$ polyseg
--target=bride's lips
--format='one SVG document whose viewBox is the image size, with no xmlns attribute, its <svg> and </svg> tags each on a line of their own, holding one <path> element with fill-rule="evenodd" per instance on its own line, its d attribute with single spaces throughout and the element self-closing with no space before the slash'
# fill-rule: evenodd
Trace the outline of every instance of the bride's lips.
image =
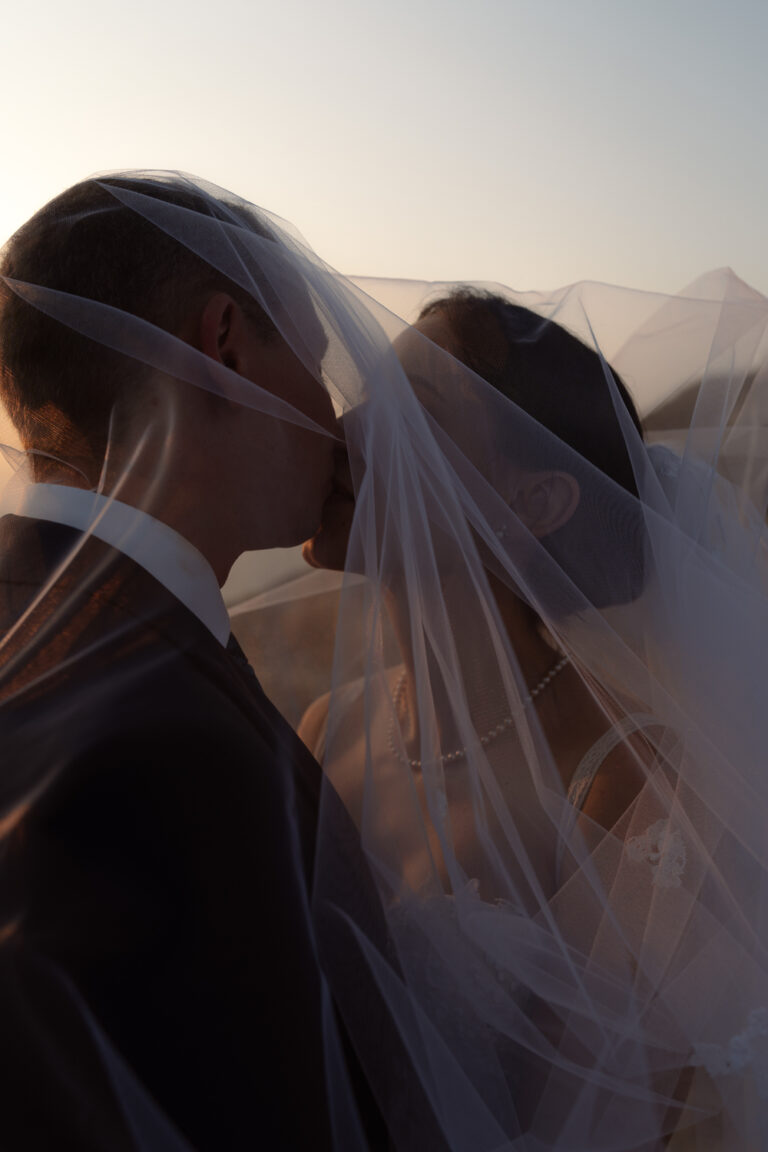
<svg viewBox="0 0 768 1152">
<path fill-rule="evenodd" d="M 344 569 L 349 536 L 354 515 L 355 497 L 347 453 L 342 446 L 335 453 L 335 465 L 329 492 L 322 506 L 317 533 L 302 548 L 304 560 L 312 567 L 340 570 Z"/>
</svg>

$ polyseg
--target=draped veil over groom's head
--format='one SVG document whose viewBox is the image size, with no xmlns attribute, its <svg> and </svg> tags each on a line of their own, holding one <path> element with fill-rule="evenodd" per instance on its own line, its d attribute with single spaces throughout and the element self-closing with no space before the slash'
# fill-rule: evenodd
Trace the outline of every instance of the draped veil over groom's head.
<svg viewBox="0 0 768 1152">
<path fill-rule="evenodd" d="M 279 258 L 280 238 L 265 218 L 233 197 L 208 194 L 180 177 L 127 175 L 88 180 L 62 193 L 32 217 L 5 245 L 0 274 L 0 391 L 28 455 L 35 479 L 122 492 L 126 501 L 153 507 L 160 519 L 179 518 L 184 533 L 195 535 L 189 520 L 202 520 L 201 493 L 228 493 L 216 516 L 219 537 L 228 528 L 232 541 L 217 546 L 216 567 L 223 577 L 239 550 L 298 543 L 315 529 L 329 482 L 335 414 L 318 373 L 326 339 L 298 276 L 292 276 L 293 313 L 300 311 L 308 353 L 300 362 L 261 302 L 255 283 L 253 244 Z M 286 421 L 257 413 L 267 392 L 285 404 Z M 205 259 L 207 228 L 224 253 Z M 181 507 L 180 488 L 195 492 L 195 507 Z"/>
<path fill-rule="evenodd" d="M 329 340 L 312 279 L 327 275 L 285 225 L 222 190 L 174 173 L 147 172 L 88 179 L 50 201 L 10 239 L 0 258 L 0 393 L 24 448 L 0 505 L 0 1017 L 0 1143 L 5 1147 L 216 1149 L 259 1146 L 357 1150 L 380 1121 L 332 1011 L 311 915 L 321 784 L 319 767 L 263 691 L 234 636 L 220 588 L 241 553 L 298 544 L 316 531 L 331 486 L 338 421 L 322 368 Z M 332 805 L 345 876 L 362 885 L 361 907 L 380 915 L 360 847 L 339 805 Z M 360 1117 L 347 1075 L 361 1091 Z M 29 1099 L 46 1099 L 46 1109 L 29 1110 Z"/>
</svg>

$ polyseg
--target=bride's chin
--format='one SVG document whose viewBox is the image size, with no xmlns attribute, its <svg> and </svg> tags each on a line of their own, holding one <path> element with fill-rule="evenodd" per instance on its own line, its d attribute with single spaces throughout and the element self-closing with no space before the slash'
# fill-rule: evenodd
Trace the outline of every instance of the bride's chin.
<svg viewBox="0 0 768 1152">
<path fill-rule="evenodd" d="M 313 536 L 305 542 L 302 548 L 302 555 L 305 562 L 315 568 L 341 571 L 345 569 L 347 551 L 354 512 L 354 501 L 341 492 L 333 492 L 323 506 L 321 524 Z"/>
<path fill-rule="evenodd" d="M 315 552 L 316 536 L 305 541 L 302 547 L 302 557 L 305 563 L 314 568 L 322 568 L 325 566 L 315 557 Z"/>
</svg>

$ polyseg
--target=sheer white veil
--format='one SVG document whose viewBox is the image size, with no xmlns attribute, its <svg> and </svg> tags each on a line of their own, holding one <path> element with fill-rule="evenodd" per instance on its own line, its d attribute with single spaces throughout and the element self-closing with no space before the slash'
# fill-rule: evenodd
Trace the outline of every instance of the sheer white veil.
<svg viewBox="0 0 768 1152">
<path fill-rule="evenodd" d="M 327 1075 L 340 1148 L 360 1141 L 342 1050 L 351 1044 L 397 1148 L 631 1150 L 676 1147 L 762 1148 L 768 1128 L 767 807 L 765 684 L 768 680 L 765 526 L 768 302 L 727 271 L 713 273 L 673 297 L 586 283 L 543 295 L 484 285 L 514 316 L 518 334 L 489 325 L 487 359 L 498 378 L 409 328 L 423 302 L 448 296 L 452 286 L 349 281 L 324 265 L 284 222 L 198 180 L 159 173 L 130 173 L 100 181 L 116 212 L 135 213 L 252 301 L 299 360 L 324 386 L 342 423 L 349 470 L 330 495 L 315 544 L 316 562 L 335 532 L 347 551 L 344 573 L 302 572 L 264 552 L 248 556 L 230 598 L 233 626 L 269 695 L 322 758 L 326 782 L 316 841 L 311 920 L 327 986 Z M 277 392 L 216 363 L 147 319 L 100 300 L 6 278 L 5 291 L 174 388 L 164 422 L 132 410 L 108 491 L 161 516 L 165 457 L 186 395 L 204 389 L 263 420 L 330 440 L 334 432 Z M 29 757 L 29 735 L 13 746 L 2 798 L 7 825 L 46 791 L 45 741 Z M 332 815 L 339 797 L 352 816 L 388 927 L 384 937 L 372 931 Z M 5 709 L 36 690 L 34 631 L 7 664 Z M 77 550 L 61 563 L 73 575 L 48 627 L 65 618 L 67 600 L 90 576 L 77 568 Z M 643 439 L 622 396 L 623 380 L 646 427 Z M 601 464 L 604 445 L 622 462 L 620 480 Z M 182 188 L 193 200 L 176 203 L 157 189 Z M 25 606 L 17 629 L 35 617 L 35 601 Z M 572 412 L 583 439 L 568 438 Z M 23 465 L 12 484 L 31 483 Z M 124 450 L 128 425 L 136 450 Z"/>
</svg>

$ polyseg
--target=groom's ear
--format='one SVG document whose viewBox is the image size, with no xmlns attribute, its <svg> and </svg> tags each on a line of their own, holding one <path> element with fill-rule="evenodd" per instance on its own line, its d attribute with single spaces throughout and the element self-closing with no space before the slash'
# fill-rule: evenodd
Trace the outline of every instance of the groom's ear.
<svg viewBox="0 0 768 1152">
<path fill-rule="evenodd" d="M 207 301 L 200 315 L 198 329 L 198 346 L 205 355 L 242 375 L 247 375 L 252 352 L 253 335 L 242 307 L 227 293 L 221 292 L 212 295 Z"/>
<path fill-rule="evenodd" d="M 542 538 L 562 527 L 573 515 L 579 503 L 580 491 L 576 478 L 569 473 L 556 471 L 550 472 L 528 472 L 518 478 L 510 505 L 512 509 L 533 535 Z"/>
</svg>

